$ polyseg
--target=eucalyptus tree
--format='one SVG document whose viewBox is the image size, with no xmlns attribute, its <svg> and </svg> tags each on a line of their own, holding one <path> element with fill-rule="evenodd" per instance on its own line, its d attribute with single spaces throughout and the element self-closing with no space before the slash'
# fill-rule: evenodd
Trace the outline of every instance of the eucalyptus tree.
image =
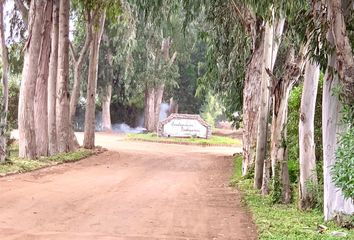
<svg viewBox="0 0 354 240">
<path fill-rule="evenodd" d="M 92 40 L 90 44 L 89 62 L 88 79 L 87 93 L 86 100 L 85 123 L 84 140 L 83 146 L 90 149 L 95 147 L 95 104 L 97 84 L 98 65 L 100 44 L 104 28 L 104 25 L 106 16 L 105 9 L 100 9 L 97 13 L 93 20 L 92 31 Z"/>
<path fill-rule="evenodd" d="M 48 87 L 48 151 L 49 155 L 54 155 L 58 152 L 57 143 L 56 115 L 56 93 L 58 64 L 58 48 L 59 26 L 59 0 L 54 0 L 53 4 L 52 23 L 53 21 L 51 36 L 51 50 L 49 66 Z"/>
<path fill-rule="evenodd" d="M 56 118 L 57 138 L 58 152 L 67 152 L 71 149 L 72 145 L 70 144 L 69 137 L 70 126 L 69 119 L 69 91 L 68 87 L 69 81 L 69 26 L 70 4 L 70 0 L 61 0 L 59 6 L 59 24 L 58 47 L 58 57 L 57 88 L 56 111 Z"/>
<path fill-rule="evenodd" d="M 49 64 L 51 49 L 51 38 L 52 20 L 53 4 L 53 0 L 46 1 L 45 11 L 42 13 L 44 17 L 43 21 L 42 38 L 40 44 L 41 44 L 41 48 L 39 57 L 38 74 L 36 82 L 35 105 L 34 113 L 35 119 L 35 134 L 36 138 L 37 152 L 38 156 L 48 156 L 48 128 L 42 126 L 48 126 L 48 107 L 47 109 L 48 93 L 47 91 L 48 87 Z"/>
<path fill-rule="evenodd" d="M 309 183 L 316 187 L 318 181 L 316 171 L 316 158 L 314 134 L 314 127 L 316 104 L 316 100 L 319 81 L 320 73 L 320 67 L 318 63 L 308 61 L 306 64 L 304 78 L 303 88 L 300 111 L 299 132 L 299 156 L 300 166 L 299 205 L 301 209 L 306 209 L 311 208 L 314 202 L 315 202 L 313 194 L 308 188 Z"/>
<path fill-rule="evenodd" d="M 328 63 L 324 80 L 323 97 L 323 125 L 324 173 L 324 212 L 326 220 L 332 219 L 337 213 L 353 214 L 354 210 L 354 205 L 352 199 L 346 199 L 341 190 L 337 188 L 333 181 L 333 177 L 331 171 L 332 166 L 336 163 L 336 158 L 341 157 L 335 154 L 337 148 L 340 146 L 338 137 L 344 133 L 350 128 L 353 117 L 343 121 L 341 111 L 347 109 L 349 116 L 353 116 L 352 108 L 345 108 L 345 106 L 353 106 L 354 102 L 354 80 L 353 75 L 354 71 L 353 44 L 353 31 L 349 28 L 352 26 L 353 10 L 354 6 L 352 1 L 338 0 L 329 1 L 325 1 L 325 7 L 320 9 L 326 11 L 315 20 L 320 22 L 322 27 L 329 23 L 327 31 L 323 33 L 323 41 L 325 44 L 328 39 L 328 44 L 333 51 L 327 52 L 328 56 Z M 339 85 L 340 93 L 334 94 Z M 350 157 L 347 161 L 351 161 Z"/>
<path fill-rule="evenodd" d="M 121 11 L 121 5 L 120 1 L 115 1 L 112 0 L 108 1 L 94 1 L 92 5 L 92 9 L 95 13 L 92 18 L 92 24 L 91 29 L 92 33 L 92 39 L 90 44 L 89 61 L 87 88 L 86 103 L 85 118 L 84 141 L 83 146 L 86 148 L 93 148 L 95 145 L 95 104 L 97 89 L 97 82 L 98 70 L 99 56 L 100 46 L 105 24 L 106 16 L 110 18 L 117 18 Z"/>
<path fill-rule="evenodd" d="M 159 3 L 157 7 L 161 10 L 157 16 L 154 11 L 149 12 L 147 9 L 150 7 L 155 7 L 155 3 L 146 2 L 147 4 L 145 9 L 144 1 L 130 1 L 132 10 L 137 19 L 136 24 L 136 36 L 137 42 L 133 53 L 134 59 L 143 59 L 143 65 L 135 65 L 134 68 L 137 76 L 145 86 L 144 125 L 147 130 L 152 132 L 156 131 L 159 120 L 160 107 L 164 93 L 166 84 L 175 82 L 178 75 L 178 71 L 175 62 L 177 56 L 177 52 L 172 53 L 174 41 L 173 36 L 178 33 L 182 35 L 182 23 L 179 19 L 181 7 L 180 1 L 171 2 L 171 5 Z"/>
<path fill-rule="evenodd" d="M 0 162 L 5 161 L 7 155 L 8 129 L 8 109 L 9 89 L 8 82 L 9 68 L 9 64 L 8 49 L 5 40 L 5 35 L 4 12 L 4 4 L 5 0 L 0 0 L 0 38 L 1 58 L 2 62 L 1 67 L 2 72 L 1 77 L 2 77 L 1 84 L 1 89 L 2 89 L 0 101 L 0 108 L 1 106 L 0 112 L 1 116 L 0 117 Z"/>
<path fill-rule="evenodd" d="M 33 159 L 37 157 L 37 152 L 35 128 L 36 128 L 34 115 L 35 105 L 34 99 L 35 99 L 37 76 L 39 76 L 38 59 L 40 59 L 41 47 L 45 34 L 42 34 L 42 30 L 47 22 L 46 18 L 48 15 L 46 13 L 51 4 L 47 4 L 47 1 L 38 0 L 40 1 L 31 1 L 29 13 L 29 30 L 28 28 L 29 35 L 24 52 L 25 54 L 22 80 L 20 92 L 19 107 L 19 133 L 20 137 L 19 142 L 19 156 Z"/>
<path fill-rule="evenodd" d="M 97 15 L 97 10 L 92 10 L 87 3 L 78 1 L 79 2 L 74 2 L 73 7 L 75 9 L 74 14 L 78 15 L 77 17 L 75 33 L 79 32 L 77 28 L 81 29 L 80 28 L 79 23 L 81 25 L 83 21 L 85 26 L 84 31 L 84 43 L 80 50 L 79 46 L 75 48 L 73 43 L 71 41 L 69 46 L 70 48 L 71 57 L 73 64 L 73 69 L 74 81 L 71 93 L 70 100 L 70 105 L 69 120 L 71 125 L 70 132 L 70 138 L 73 145 L 77 146 L 79 145 L 75 136 L 73 124 L 74 124 L 75 116 L 76 111 L 80 95 L 80 90 L 82 78 L 83 65 L 85 58 L 87 52 L 88 52 L 92 39 L 92 35 L 93 17 Z"/>
</svg>

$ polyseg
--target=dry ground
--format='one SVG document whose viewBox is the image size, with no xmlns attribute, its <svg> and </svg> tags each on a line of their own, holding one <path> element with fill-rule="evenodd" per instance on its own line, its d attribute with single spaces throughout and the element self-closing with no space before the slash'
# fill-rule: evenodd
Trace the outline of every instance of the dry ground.
<svg viewBox="0 0 354 240">
<path fill-rule="evenodd" d="M 22 240 L 76 240 L 153 239 L 256 239 L 255 227 L 249 215 L 241 205 L 239 193 L 227 186 L 232 172 L 232 161 L 231 154 L 242 149 L 223 147 L 204 147 L 124 141 L 122 136 L 111 134 L 98 134 L 96 142 L 110 150 L 106 152 L 75 163 L 57 166 L 25 174 L 0 178 L 0 239 L 5 240 L 15 239 Z"/>
</svg>

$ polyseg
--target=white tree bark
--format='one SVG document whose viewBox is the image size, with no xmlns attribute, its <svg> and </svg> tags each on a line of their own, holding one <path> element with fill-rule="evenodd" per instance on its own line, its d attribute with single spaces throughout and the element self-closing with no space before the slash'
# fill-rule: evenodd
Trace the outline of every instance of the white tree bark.
<svg viewBox="0 0 354 240">
<path fill-rule="evenodd" d="M 261 87 L 259 114 L 257 130 L 256 154 L 255 167 L 254 187 L 258 189 L 262 187 L 263 172 L 264 168 L 264 163 L 266 156 L 268 124 L 268 120 L 270 113 L 270 91 L 271 81 L 266 69 L 273 71 L 282 37 L 284 27 L 285 19 L 281 18 L 276 21 L 274 25 L 269 22 L 266 23 L 265 30 L 263 58 L 262 62 Z"/>
<path fill-rule="evenodd" d="M 69 73 L 69 24 L 70 2 L 69 0 L 61 0 L 59 10 L 59 29 L 58 52 L 58 66 L 57 91 L 56 114 L 57 137 L 58 149 L 59 153 L 66 152 L 71 150 L 69 139 L 69 130 L 70 126 L 69 119 L 69 93 L 68 89 Z"/>
<path fill-rule="evenodd" d="M 47 0 L 43 14 L 43 18 L 44 24 L 40 41 L 41 49 L 38 68 L 38 74 L 36 82 L 35 103 L 34 113 L 35 119 L 35 128 L 36 136 L 37 154 L 39 156 L 48 156 L 48 128 L 42 126 L 48 126 L 48 84 L 49 66 L 51 47 L 51 38 L 52 20 L 53 4 L 53 0 Z"/>
<path fill-rule="evenodd" d="M 332 68 L 335 64 L 335 56 L 332 56 L 329 63 L 329 66 L 325 75 L 324 81 L 322 106 L 323 138 L 323 151 L 324 157 L 323 161 L 324 183 L 324 212 L 325 220 L 331 220 L 338 213 L 344 213 L 350 215 L 354 213 L 354 207 L 353 202 L 349 200 L 345 200 L 341 190 L 336 187 L 332 182 L 331 169 L 336 160 L 335 156 L 335 152 L 337 148 L 338 135 L 344 131 L 343 127 L 340 123 L 341 116 L 340 115 L 341 105 L 337 96 L 333 94 L 334 89 L 338 86 L 339 83 L 337 75 L 332 73 Z"/>
<path fill-rule="evenodd" d="M 341 104 L 338 97 L 334 94 L 334 90 L 340 83 L 344 91 L 342 94 L 346 102 L 349 103 L 353 101 L 354 91 L 353 81 L 354 63 L 351 47 L 347 34 L 340 0 L 332 0 L 328 2 L 328 19 L 331 24 L 328 34 L 328 41 L 337 49 L 329 58 L 328 65 L 324 81 L 322 106 L 323 138 L 323 151 L 324 157 L 323 161 L 324 181 L 324 212 L 325 220 L 330 220 L 334 218 L 337 213 L 342 213 L 352 215 L 354 212 L 354 206 L 352 201 L 345 199 L 340 189 L 336 188 L 332 181 L 331 168 L 336 160 L 335 154 L 338 142 L 338 136 L 346 129 L 341 122 Z M 336 69 L 338 74 L 334 73 L 333 69 Z"/>
<path fill-rule="evenodd" d="M 53 0 L 53 12 L 52 21 L 53 21 L 51 37 L 51 51 L 49 68 L 48 87 L 48 141 L 49 139 L 48 147 L 48 151 L 49 155 L 54 155 L 58 153 L 57 144 L 56 119 L 56 90 L 58 59 L 58 46 L 59 24 L 59 0 Z"/>
<path fill-rule="evenodd" d="M 37 157 L 34 114 L 34 101 L 36 86 L 36 81 L 38 73 L 38 68 L 40 56 L 41 44 L 41 38 L 43 26 L 45 22 L 44 17 L 44 12 L 46 1 L 42 0 L 31 1 L 29 16 L 29 36 L 25 48 L 24 67 L 23 65 L 22 80 L 20 89 L 19 104 L 18 122 L 19 132 L 19 155 L 20 157 L 33 159 Z"/>
<path fill-rule="evenodd" d="M 314 200 L 312 194 L 308 190 L 307 186 L 308 182 L 312 182 L 313 184 L 317 184 L 316 163 L 314 133 L 314 128 L 315 112 L 317 92 L 320 73 L 320 68 L 319 64 L 308 61 L 306 64 L 305 71 L 303 89 L 302 93 L 300 113 L 299 130 L 299 146 L 300 168 L 300 185 L 299 189 L 300 203 L 300 209 L 306 209 L 311 208 Z"/>
<path fill-rule="evenodd" d="M 112 93 L 112 84 L 110 81 L 105 88 L 104 95 L 103 93 L 102 100 L 102 123 L 103 131 L 111 131 L 112 129 L 111 117 L 110 110 L 111 101 Z"/>
<path fill-rule="evenodd" d="M 259 110 L 260 98 L 260 94 L 259 94 L 261 86 L 259 83 L 261 79 L 262 66 L 262 62 L 264 38 L 264 30 L 261 30 L 259 40 L 256 45 L 250 62 L 247 67 L 245 79 L 244 83 L 243 96 L 243 140 L 243 154 L 242 171 L 242 175 L 245 176 L 249 172 L 251 168 L 254 168 L 255 159 L 255 155 L 257 136 Z"/>
<path fill-rule="evenodd" d="M 8 111 L 8 98 L 9 94 L 8 81 L 9 66 L 8 51 L 5 41 L 5 36 L 4 13 L 4 1 L 0 0 L 0 40 L 2 67 L 2 92 L 1 103 L 0 115 L 1 113 L 0 120 L 0 162 L 5 161 L 7 156 L 7 142 L 8 138 L 7 135 L 8 125 L 7 121 Z"/>
<path fill-rule="evenodd" d="M 270 89 L 270 78 L 265 69 L 272 69 L 272 56 L 274 36 L 273 35 L 273 26 L 267 21 L 265 28 L 264 47 L 262 65 L 261 86 L 261 90 L 260 94 L 261 98 L 259 108 L 258 128 L 257 133 L 256 158 L 255 164 L 255 168 L 254 187 L 260 189 L 262 185 L 263 171 L 264 160 L 266 156 L 267 139 L 268 119 L 269 115 Z"/>
<path fill-rule="evenodd" d="M 85 117 L 84 142 L 83 147 L 90 149 L 94 148 L 95 144 L 95 104 L 97 83 L 98 65 L 100 44 L 104 28 L 105 20 L 105 11 L 101 11 L 97 16 L 92 27 L 92 39 L 90 48 L 89 65 L 88 83 L 87 92 L 87 98 Z"/>
</svg>

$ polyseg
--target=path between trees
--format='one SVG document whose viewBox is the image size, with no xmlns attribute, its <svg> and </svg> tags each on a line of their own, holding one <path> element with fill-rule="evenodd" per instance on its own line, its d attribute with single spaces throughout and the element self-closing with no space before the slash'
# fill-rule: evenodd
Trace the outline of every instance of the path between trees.
<svg viewBox="0 0 354 240">
<path fill-rule="evenodd" d="M 240 202 L 240 194 L 234 189 L 228 187 L 229 179 L 232 173 L 232 153 L 242 150 L 237 148 L 191 146 L 125 141 L 121 136 L 112 134 L 98 134 L 95 142 L 110 150 L 102 154 L 74 163 L 57 166 L 25 174 L 0 178 L 0 239 L 56 240 L 78 239 L 82 240 L 141 239 L 256 239 L 256 232 L 250 216 Z"/>
</svg>

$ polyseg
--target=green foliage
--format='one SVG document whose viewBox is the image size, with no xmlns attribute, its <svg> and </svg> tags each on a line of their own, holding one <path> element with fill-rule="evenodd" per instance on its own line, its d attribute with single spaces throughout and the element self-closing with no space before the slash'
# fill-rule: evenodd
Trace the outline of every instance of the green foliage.
<svg viewBox="0 0 354 240">
<path fill-rule="evenodd" d="M 259 194 L 259 191 L 253 188 L 253 180 L 242 178 L 242 156 L 236 156 L 234 163 L 234 173 L 230 181 L 231 185 L 235 186 L 242 192 L 244 201 L 250 210 L 258 229 L 259 238 L 260 240 L 271 239 L 278 240 L 282 239 L 301 240 L 305 239 L 322 240 L 338 239 L 338 237 L 332 236 L 331 233 L 335 231 L 343 232 L 348 235 L 339 239 L 354 239 L 354 232 L 338 227 L 332 222 L 324 223 L 322 214 L 319 210 L 305 211 L 300 211 L 295 204 L 293 205 L 289 205 L 273 204 L 272 199 L 268 196 L 264 197 Z M 319 225 L 324 225 L 328 228 L 324 231 L 320 231 Z"/>
<path fill-rule="evenodd" d="M 307 191 L 309 192 L 313 199 L 312 198 L 312 202 L 310 205 L 314 208 L 321 210 L 323 209 L 324 199 L 323 200 L 324 192 L 323 182 L 317 183 L 312 182 L 314 181 L 308 181 L 304 184 L 306 184 Z M 320 178 L 321 179 L 322 179 L 321 175 Z"/>
<path fill-rule="evenodd" d="M 336 153 L 336 161 L 331 170 L 332 179 L 336 186 L 341 189 L 345 198 L 350 199 L 354 202 L 354 127 L 350 127 L 345 133 L 340 136 L 338 146 Z"/>
<path fill-rule="evenodd" d="M 280 172 L 281 171 L 279 162 L 277 163 L 275 167 L 275 170 L 273 179 L 271 180 L 272 182 L 272 190 L 270 196 L 270 198 L 273 204 L 281 203 L 282 197 L 282 185 L 281 180 L 279 176 L 281 175 Z"/>
<path fill-rule="evenodd" d="M 48 157 L 41 157 L 40 159 L 34 160 L 23 159 L 18 157 L 18 145 L 13 145 L 10 149 L 10 155 L 8 160 L 0 165 L 0 176 L 3 176 L 9 174 L 17 173 L 21 173 L 31 171 L 45 167 L 54 165 L 62 163 L 71 162 L 77 161 L 88 157 L 94 153 L 90 150 L 84 149 L 80 149 L 76 151 L 67 153 L 62 153 L 54 156 Z"/>
<path fill-rule="evenodd" d="M 131 140 L 144 141 L 152 142 L 171 143 L 188 144 L 197 145 L 208 145 L 233 146 L 237 145 L 238 146 L 242 144 L 239 140 L 227 137 L 221 136 L 212 136 L 208 139 L 196 138 L 177 138 L 171 137 L 167 138 L 159 137 L 156 134 L 152 133 L 149 133 L 145 134 L 129 134 L 127 135 L 127 139 Z"/>
<path fill-rule="evenodd" d="M 9 106 L 7 118 L 8 124 L 7 128 L 10 130 L 13 129 L 17 128 L 17 124 L 18 116 L 17 118 L 18 112 L 18 108 L 19 94 L 20 88 L 19 84 L 18 79 L 14 78 L 10 78 L 9 85 L 9 91 L 8 108 Z M 2 90 L 2 85 L 0 85 L 0 96 L 1 94 Z"/>
<path fill-rule="evenodd" d="M 288 157 L 288 164 L 290 180 L 292 183 L 296 183 L 299 173 L 299 124 L 301 99 L 302 89 L 302 85 L 294 87 L 290 95 L 288 105 L 288 112 L 287 131 L 288 137 L 287 135 Z"/>
<path fill-rule="evenodd" d="M 206 95 L 205 102 L 201 109 L 201 117 L 213 127 L 215 127 L 216 121 L 223 115 L 224 109 L 217 95 L 213 94 L 210 92 Z"/>
</svg>

